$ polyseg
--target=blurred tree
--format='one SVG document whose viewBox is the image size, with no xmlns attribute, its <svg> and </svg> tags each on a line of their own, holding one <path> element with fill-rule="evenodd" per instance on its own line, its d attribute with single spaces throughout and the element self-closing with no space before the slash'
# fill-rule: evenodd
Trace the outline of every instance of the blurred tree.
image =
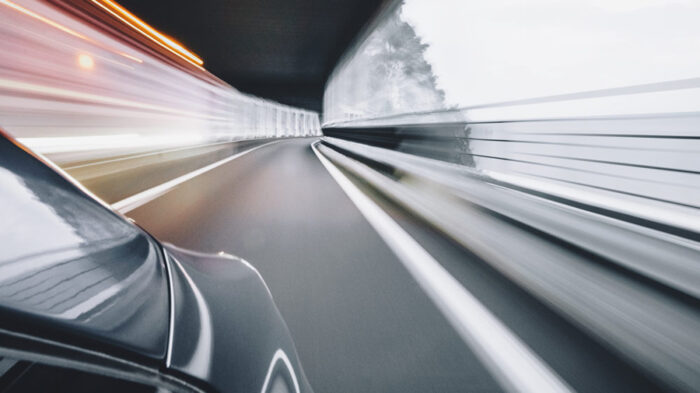
<svg viewBox="0 0 700 393">
<path fill-rule="evenodd" d="M 367 77 L 357 76 L 354 90 L 363 96 L 356 102 L 365 104 L 357 110 L 375 116 L 445 108 L 445 93 L 437 87 L 437 79 L 430 64 L 425 58 L 427 46 L 416 33 L 413 27 L 402 19 L 400 12 L 395 12 L 388 16 L 368 40 L 360 56 L 362 64 L 355 69 Z"/>
</svg>

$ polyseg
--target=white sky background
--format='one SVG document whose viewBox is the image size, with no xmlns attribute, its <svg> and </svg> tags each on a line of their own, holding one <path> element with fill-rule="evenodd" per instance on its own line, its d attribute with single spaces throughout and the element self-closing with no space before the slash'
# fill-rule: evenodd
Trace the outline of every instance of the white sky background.
<svg viewBox="0 0 700 393">
<path fill-rule="evenodd" d="M 426 56 L 438 78 L 439 87 L 445 90 L 448 104 L 465 106 L 575 92 L 689 78 L 700 77 L 700 0 L 466 0 L 406 0 L 401 16 L 411 24 L 429 47 Z"/>
</svg>

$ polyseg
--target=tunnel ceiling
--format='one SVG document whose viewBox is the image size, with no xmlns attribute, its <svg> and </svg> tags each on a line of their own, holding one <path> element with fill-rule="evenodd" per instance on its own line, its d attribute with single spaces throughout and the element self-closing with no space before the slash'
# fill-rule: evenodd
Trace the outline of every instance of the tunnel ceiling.
<svg viewBox="0 0 700 393">
<path fill-rule="evenodd" d="M 148 0 L 119 0 L 121 4 L 164 33 L 171 36 L 202 57 L 208 70 L 242 91 L 288 104 L 320 111 L 324 84 L 334 65 L 364 25 L 378 9 L 383 0 Z"/>
</svg>

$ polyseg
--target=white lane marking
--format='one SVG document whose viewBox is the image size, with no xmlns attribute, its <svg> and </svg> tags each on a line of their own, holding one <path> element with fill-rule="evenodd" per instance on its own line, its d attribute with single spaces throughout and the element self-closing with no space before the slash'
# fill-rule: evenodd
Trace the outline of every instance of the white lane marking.
<svg viewBox="0 0 700 393">
<path fill-rule="evenodd" d="M 113 209 L 117 210 L 121 213 L 126 213 L 162 195 L 166 193 L 178 185 L 229 162 L 248 153 L 268 145 L 278 142 L 279 141 L 273 141 L 247 150 L 226 158 L 189 173 L 176 178 L 154 187 L 126 198 L 111 205 Z"/>
<path fill-rule="evenodd" d="M 503 388 L 511 392 L 523 393 L 574 392 L 567 384 L 451 275 L 397 223 L 383 210 L 361 191 L 312 144 L 312 149 L 327 170 L 362 214 L 394 253 L 466 343 L 482 361 Z"/>
<path fill-rule="evenodd" d="M 300 393 L 300 389 L 297 378 L 290 361 L 285 352 L 281 349 L 277 349 L 270 363 L 264 382 L 261 393 L 266 393 L 270 382 L 272 377 L 272 373 L 277 362 L 282 361 L 285 365 L 290 373 L 291 377 L 296 393 Z"/>
</svg>

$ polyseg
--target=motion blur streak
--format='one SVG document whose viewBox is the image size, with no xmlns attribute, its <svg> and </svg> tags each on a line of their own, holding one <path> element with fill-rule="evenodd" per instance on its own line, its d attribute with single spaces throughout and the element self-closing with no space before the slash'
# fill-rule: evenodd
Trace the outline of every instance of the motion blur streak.
<svg viewBox="0 0 700 393">
<path fill-rule="evenodd" d="M 64 167 L 167 149 L 255 139 L 320 135 L 318 114 L 243 94 L 201 68 L 202 61 L 182 46 L 151 27 L 114 2 L 108 1 L 76 3 L 29 0 L 0 0 L 0 52 L 6 54 L 0 60 L 0 125 L 32 149 Z M 134 28 L 144 36 L 142 43 L 134 42 Z M 78 5 L 92 8 L 89 16 L 77 9 Z"/>
<path fill-rule="evenodd" d="M 144 29 L 148 32 L 193 61 L 199 65 L 203 65 L 203 61 L 198 57 L 178 43 L 172 39 L 162 34 L 138 18 L 116 3 L 110 0 L 103 0 L 102 2 L 108 5 Z M 98 0 L 93 0 L 93 2 L 98 2 Z"/>
<path fill-rule="evenodd" d="M 151 40 L 196 66 L 203 66 L 203 61 L 192 53 L 180 45 L 151 27 L 119 5 L 109 0 L 97 1 L 99 0 L 91 0 L 96 4 L 104 9 Z"/>
<path fill-rule="evenodd" d="M 67 33 L 83 39 L 87 39 L 87 38 L 76 32 L 53 21 L 24 8 L 10 1 L 6 0 L 0 0 L 0 3 L 4 4 L 11 8 L 37 19 L 58 29 Z"/>
<path fill-rule="evenodd" d="M 645 375 L 655 382 L 612 387 L 610 377 L 600 386 L 580 384 L 597 376 L 582 377 L 582 361 L 572 373 L 546 351 L 575 352 L 572 343 L 539 345 L 536 338 L 524 341 L 576 391 L 697 391 L 700 386 L 700 243 L 700 86 L 698 54 L 700 2 L 653 1 L 557 2 L 532 0 L 524 4 L 507 0 L 443 0 L 440 8 L 422 0 L 404 0 L 387 9 L 334 69 L 324 94 L 324 139 L 318 150 L 351 179 L 391 213 L 397 204 L 403 212 L 396 222 L 411 230 L 403 214 L 421 219 L 416 239 L 429 239 L 420 244 L 446 267 L 450 258 L 423 228 L 427 224 L 462 247 L 602 345 L 606 351 L 636 369 L 635 383 Z M 509 327 L 518 332 L 525 311 L 518 310 Z M 478 279 L 464 279 L 477 297 Z M 495 290 L 498 297 L 513 301 L 503 290 Z M 508 325 L 509 313 L 494 313 Z M 649 28 L 663 19 L 664 29 Z M 467 258 L 455 258 L 461 270 Z M 594 361 L 604 362 L 600 352 Z"/>
<path fill-rule="evenodd" d="M 535 393 L 565 393 L 573 391 L 564 382 L 465 288 L 443 267 L 385 212 L 359 189 L 323 156 L 318 151 L 316 146 L 311 146 L 319 159 L 340 186 L 367 220 L 402 262 L 415 279 L 451 323 L 467 344 L 471 346 L 491 371 L 504 389 L 510 392 Z"/>
<path fill-rule="evenodd" d="M 42 16 L 35 13 L 12 2 L 5 0 L 0 0 L 0 3 L 7 5 L 7 6 L 45 23 L 62 31 L 75 36 L 84 40 L 89 41 L 96 45 L 100 46 L 100 44 L 90 40 L 89 38 L 74 31 L 62 25 Z M 134 57 L 122 52 L 115 52 L 122 56 L 139 63 L 143 62 L 141 59 Z M 108 50 L 113 51 L 113 50 L 101 44 L 101 47 Z M 89 56 L 87 55 L 80 55 L 83 56 Z"/>
<path fill-rule="evenodd" d="M 140 350 L 163 357 L 168 367 L 218 391 L 277 391 L 277 382 L 306 392 L 299 363 L 318 392 L 631 392 L 698 392 L 700 385 L 700 41 L 700 2 L 674 0 L 573 2 L 490 0 L 388 0 L 353 45 L 324 42 L 319 31 L 340 25 L 327 11 L 313 12 L 298 4 L 360 2 L 366 0 L 182 1 L 138 9 L 137 15 L 161 16 L 161 32 L 112 0 L 0 0 L 0 126 L 28 148 L 47 157 L 113 209 L 127 216 L 162 243 L 175 268 L 163 272 L 157 247 L 150 238 L 83 196 L 71 204 L 75 189 L 64 195 L 34 174 L 40 164 L 0 136 L 14 154 L 0 154 L 0 186 L 16 204 L 0 203 L 0 214 L 14 249 L 40 254 L 14 257 L 0 266 L 0 294 L 19 309 L 104 330 L 130 318 L 138 301 L 150 309 L 147 322 L 131 325 L 154 336 L 133 335 Z M 204 69 L 202 58 L 166 35 L 188 30 L 210 33 L 185 39 L 215 70 L 244 87 L 315 108 L 323 89 L 323 138 L 318 114 L 243 94 Z M 292 335 L 299 355 L 276 343 L 263 347 L 242 332 L 272 334 L 281 314 Z M 166 286 L 164 274 L 170 274 L 170 320 L 154 294 Z M 275 23 L 260 23 L 255 6 L 282 15 Z M 57 262 L 41 251 L 55 243 L 58 250 L 75 250 Z M 249 306 L 250 292 L 262 296 L 270 315 Z M 235 387 L 246 373 L 259 376 L 252 389 Z M 317 68 L 311 60 L 326 46 L 335 50 Z M 234 355 L 261 353 L 258 363 L 235 360 Z M 316 82 L 301 70 L 326 69 Z M 200 26 L 227 24 L 214 34 Z M 108 281 L 113 269 L 123 269 L 118 281 Z M 274 379 L 287 366 L 292 379 Z M 219 257 L 227 253 L 239 255 L 248 262 Z M 178 248 L 220 253 L 207 256 Z M 102 237 L 97 220 L 109 223 Z M 242 15 L 240 27 L 227 18 Z M 288 15 L 284 2 L 299 9 Z"/>
</svg>

